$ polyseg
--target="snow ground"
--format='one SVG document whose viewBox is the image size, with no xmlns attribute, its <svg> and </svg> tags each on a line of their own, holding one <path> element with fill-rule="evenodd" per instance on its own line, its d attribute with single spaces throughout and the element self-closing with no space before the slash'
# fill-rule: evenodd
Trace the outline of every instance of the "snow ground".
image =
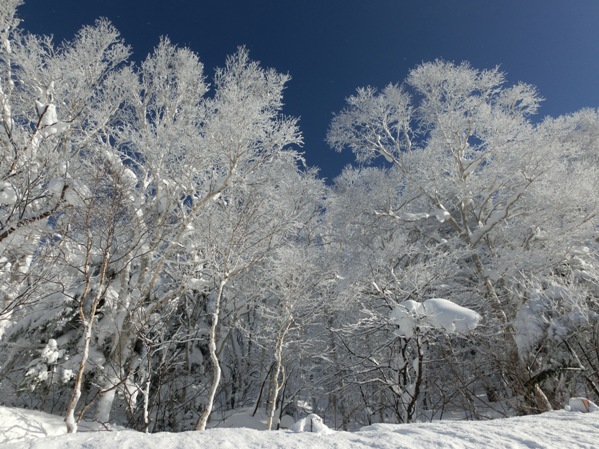
<svg viewBox="0 0 599 449">
<path fill-rule="evenodd" d="M 25 410 L 0 407 L 0 446 L 4 449 L 101 449 L 105 448 L 142 449 L 211 448 L 234 449 L 258 448 L 265 449 L 330 449 L 350 449 L 371 448 L 380 449 L 425 448 L 476 449 L 555 448 L 599 448 L 599 413 L 584 413 L 568 411 L 558 411 L 532 416 L 484 421 L 446 421 L 431 423 L 402 425 L 376 424 L 352 433 L 328 430 L 318 433 L 296 433 L 292 431 L 263 431 L 241 428 L 220 428 L 199 432 L 144 434 L 129 430 L 94 432 L 83 432 L 73 435 L 66 435 L 62 417 Z"/>
</svg>

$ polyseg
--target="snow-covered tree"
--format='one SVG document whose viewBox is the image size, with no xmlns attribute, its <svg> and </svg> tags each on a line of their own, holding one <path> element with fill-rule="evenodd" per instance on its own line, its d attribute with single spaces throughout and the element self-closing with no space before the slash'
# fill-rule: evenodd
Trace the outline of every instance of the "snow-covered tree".
<svg viewBox="0 0 599 449">
<path fill-rule="evenodd" d="M 11 0 L 3 3 L 0 12 L 0 108 L 2 112 L 0 123 L 0 150 L 3 163 L 0 172 L 0 258 L 5 274 L 1 282 L 0 307 L 1 329 L 15 308 L 43 294 L 36 289 L 41 283 L 50 281 L 51 273 L 43 268 L 52 245 L 41 245 L 51 239 L 52 220 L 76 200 L 79 180 L 77 156 L 99 140 L 121 102 L 120 90 L 113 78 L 130 52 L 121 42 L 117 31 L 105 21 L 99 21 L 95 26 L 84 27 L 70 45 L 56 49 L 49 38 L 29 35 L 20 30 L 16 9 L 22 2 Z"/>
<path fill-rule="evenodd" d="M 283 115 L 283 92 L 289 76 L 261 66 L 241 47 L 208 82 L 198 55 L 163 38 L 142 63 L 128 61 L 130 50 L 106 19 L 82 28 L 72 40 L 56 45 L 50 37 L 30 35 L 20 28 L 17 13 L 21 0 L 4 0 L 0 6 L 0 392 L 6 403 L 64 414 L 71 433 L 83 417 L 119 422 L 145 431 L 201 429 L 239 409 L 265 412 L 266 428 L 273 428 L 284 413 L 315 412 L 344 429 L 377 421 L 407 422 L 440 415 L 446 406 L 460 406 L 475 418 L 483 401 L 525 413 L 549 409 L 582 392 L 599 401 L 597 302 L 599 277 L 597 236 L 599 113 L 593 109 L 533 123 L 541 97 L 527 84 L 509 85 L 500 70 L 476 70 L 468 65 L 437 61 L 416 66 L 402 85 L 359 89 L 331 124 L 327 140 L 335 150 L 351 148 L 360 167 L 348 168 L 327 188 L 293 147 L 302 143 L 296 119 Z"/>
<path fill-rule="evenodd" d="M 173 338 L 185 338 L 175 317 L 184 301 L 203 301 L 204 312 L 200 319 L 213 329 L 210 347 L 213 387 L 207 402 L 198 404 L 208 418 L 218 383 L 215 333 L 228 280 L 260 261 L 298 230 L 301 222 L 312 215 L 310 190 L 295 204 L 289 200 L 302 185 L 318 185 L 311 174 L 299 174 L 299 156 L 287 147 L 302 141 L 294 119 L 281 116 L 282 92 L 288 76 L 260 68 L 242 48 L 215 74 L 214 89 L 209 95 L 200 61 L 190 50 L 177 48 L 164 38 L 140 67 L 124 64 L 129 53 L 112 26 L 103 20 L 81 30 L 73 40 L 56 49 L 49 38 L 26 35 L 17 29 L 14 14 L 19 1 L 3 7 L 2 105 L 4 110 L 2 148 L 9 162 L 2 179 L 2 292 L 19 291 L 12 286 L 24 284 L 31 300 L 22 301 L 19 296 L 3 297 L 4 344 L 14 349 L 2 366 L 8 383 L 23 377 L 28 394 L 35 396 L 42 385 L 53 385 L 55 397 L 51 406 L 67 409 L 69 430 L 75 432 L 77 419 L 92 405 L 100 422 L 108 421 L 118 396 L 131 420 L 144 408 L 143 426 L 148 427 L 153 393 L 163 385 L 152 376 L 152 370 L 163 364 Z M 45 280 L 43 293 L 31 291 L 32 275 Z M 19 351 L 33 338 L 40 342 L 39 350 Z M 45 357 L 50 340 L 57 356 Z M 43 263 L 56 262 L 47 274 Z M 161 315 L 171 320 L 160 324 L 156 318 Z M 37 395 L 38 407 L 47 401 Z M 63 374 L 58 384 L 54 373 Z"/>
<path fill-rule="evenodd" d="M 487 318 L 487 327 L 497 337 L 481 340 L 482 346 L 491 345 L 480 353 L 498 354 L 498 377 L 507 380 L 515 395 L 527 396 L 527 388 L 535 388 L 544 408 L 546 404 L 539 387 L 522 380 L 518 363 L 518 350 L 511 322 L 526 299 L 519 286 L 528 274 L 552 277 L 556 269 L 570 258 L 573 250 L 592 240 L 599 206 L 591 191 L 597 188 L 596 166 L 587 162 L 596 140 L 588 124 L 594 114 L 588 112 L 535 125 L 529 118 L 536 112 L 540 99 L 534 88 L 526 84 L 506 85 L 505 76 L 498 69 L 476 70 L 467 65 L 437 61 L 422 64 L 410 72 L 404 85 L 388 85 L 380 92 L 373 88 L 363 88 L 347 100 L 347 107 L 333 119 L 328 136 L 329 144 L 338 151 L 350 147 L 358 161 L 365 164 L 380 158 L 384 167 L 361 170 L 351 177 L 369 190 L 361 211 L 380 232 L 374 241 L 390 242 L 382 236 L 396 235 L 404 240 L 403 251 L 385 263 L 391 282 L 374 279 L 378 296 L 402 301 L 412 297 L 404 288 L 407 271 L 423 263 L 423 273 L 430 273 L 430 287 L 445 290 L 439 295 L 475 309 Z M 380 255 L 385 247 L 382 242 L 373 252 Z M 491 371 L 477 376 L 481 379 L 495 376 Z M 341 177 L 344 186 L 350 178 L 349 172 Z M 516 385 L 531 385 L 522 389 Z"/>
</svg>

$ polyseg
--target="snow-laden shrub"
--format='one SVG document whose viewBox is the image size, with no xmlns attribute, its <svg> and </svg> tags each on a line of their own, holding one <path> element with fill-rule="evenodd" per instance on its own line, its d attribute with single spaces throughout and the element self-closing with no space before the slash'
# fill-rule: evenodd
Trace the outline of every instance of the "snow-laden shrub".
<svg viewBox="0 0 599 449">
<path fill-rule="evenodd" d="M 331 430 L 324 424 L 322 418 L 315 414 L 311 414 L 306 417 L 299 420 L 290 427 L 290 431 L 297 432 L 327 433 Z"/>
</svg>

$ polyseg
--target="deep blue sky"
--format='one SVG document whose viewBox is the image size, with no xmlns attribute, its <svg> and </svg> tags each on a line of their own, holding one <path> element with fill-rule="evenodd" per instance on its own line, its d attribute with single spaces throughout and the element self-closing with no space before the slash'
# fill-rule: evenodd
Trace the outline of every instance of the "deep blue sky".
<svg viewBox="0 0 599 449">
<path fill-rule="evenodd" d="M 214 67 L 223 65 L 226 55 L 233 53 L 240 44 L 248 47 L 252 57 L 264 65 L 291 74 L 292 78 L 285 95 L 285 113 L 300 117 L 305 144 L 303 149 L 309 164 L 321 167 L 321 174 L 329 179 L 335 176 L 352 157 L 349 153 L 338 154 L 329 149 L 323 141 L 332 115 L 343 107 L 345 98 L 353 93 L 357 87 L 368 85 L 382 87 L 390 82 L 402 81 L 410 69 L 421 62 L 441 58 L 458 62 L 468 59 L 475 68 L 490 68 L 499 64 L 511 82 L 523 81 L 536 85 L 545 99 L 540 115 L 557 115 L 573 112 L 583 107 L 599 107 L 599 0 L 156 0 L 26 0 L 20 12 L 24 28 L 33 33 L 53 34 L 57 41 L 70 38 L 83 24 L 91 24 L 98 16 L 110 19 L 133 49 L 135 59 L 142 60 L 165 34 L 175 43 L 197 51 L 210 76 Z"/>
</svg>

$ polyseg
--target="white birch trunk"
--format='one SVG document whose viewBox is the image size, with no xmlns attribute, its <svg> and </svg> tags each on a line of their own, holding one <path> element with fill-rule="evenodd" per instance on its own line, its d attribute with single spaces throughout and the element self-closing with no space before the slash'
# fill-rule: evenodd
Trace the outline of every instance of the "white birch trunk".
<svg viewBox="0 0 599 449">
<path fill-rule="evenodd" d="M 86 256 L 85 267 L 86 265 L 86 286 L 81 297 L 79 307 L 79 312 L 80 318 L 84 327 L 83 344 L 83 351 L 77 374 L 69 403 L 65 415 L 65 421 L 67 428 L 67 433 L 77 433 L 77 423 L 75 419 L 74 413 L 81 395 L 81 388 L 86 365 L 89 357 L 89 350 L 91 342 L 93 322 L 99 302 L 106 292 L 105 281 L 110 253 L 108 249 L 104 252 L 97 293 L 94 296 L 88 318 L 85 314 L 84 303 L 87 295 L 90 291 L 89 264 L 89 250 Z"/>
<path fill-rule="evenodd" d="M 275 351 L 275 371 L 273 375 L 273 379 L 270 397 L 269 412 L 268 410 L 267 430 L 271 430 L 273 423 L 277 404 L 278 396 L 283 385 L 279 381 L 279 377 L 283 370 L 283 377 L 285 376 L 284 369 L 282 365 L 282 349 L 285 337 L 291 324 L 291 320 L 288 320 L 280 331 L 277 339 Z"/>
<path fill-rule="evenodd" d="M 202 431 L 206 429 L 207 422 L 212 411 L 215 397 L 220 382 L 221 374 L 221 369 L 216 349 L 216 337 L 218 321 L 223 292 L 226 280 L 220 281 L 220 283 L 215 301 L 214 308 L 212 315 L 212 321 L 210 331 L 209 349 L 212 368 L 212 380 L 207 402 L 206 407 L 196 425 L 195 430 Z"/>
<path fill-rule="evenodd" d="M 89 354 L 89 350 L 91 339 L 91 333 L 92 329 L 91 322 L 87 321 L 84 324 L 85 327 L 83 339 L 83 348 L 82 359 L 79 365 L 78 371 L 69 403 L 66 412 L 65 421 L 67 428 L 67 433 L 77 433 L 77 423 L 74 414 L 77 405 L 81 395 L 81 387 L 84 373 Z"/>
</svg>

